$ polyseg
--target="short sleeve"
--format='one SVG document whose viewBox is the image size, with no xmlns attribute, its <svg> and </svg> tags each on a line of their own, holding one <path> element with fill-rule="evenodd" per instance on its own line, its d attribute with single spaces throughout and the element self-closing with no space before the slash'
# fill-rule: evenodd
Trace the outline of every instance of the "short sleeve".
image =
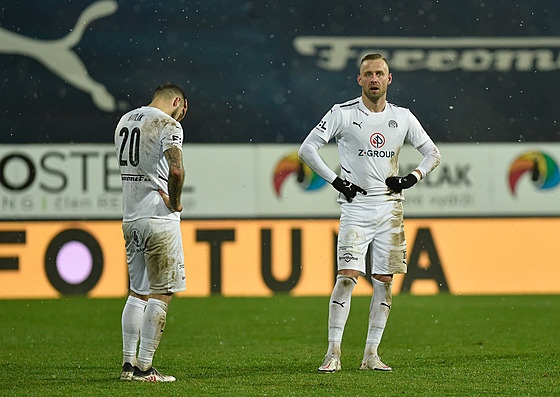
<svg viewBox="0 0 560 397">
<path fill-rule="evenodd" d="M 170 148 L 175 147 L 182 150 L 183 136 L 183 130 L 179 122 L 174 124 L 168 124 L 163 132 L 162 147 L 164 152 Z"/>
</svg>

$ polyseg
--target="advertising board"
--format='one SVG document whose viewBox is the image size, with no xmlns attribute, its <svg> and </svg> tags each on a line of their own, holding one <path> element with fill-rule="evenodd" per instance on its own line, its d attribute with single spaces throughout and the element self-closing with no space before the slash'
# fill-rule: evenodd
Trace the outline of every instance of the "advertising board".
<svg viewBox="0 0 560 397">
<path fill-rule="evenodd" d="M 193 145 L 184 146 L 184 162 L 187 175 L 183 195 L 183 219 L 265 218 L 336 218 L 340 215 L 336 191 L 302 164 L 297 155 L 298 146 L 285 144 L 235 145 Z M 405 193 L 405 216 L 418 218 L 429 217 L 451 217 L 560 216 L 559 185 L 560 143 L 518 144 L 439 144 L 443 162 L 433 173 Z M 0 220 L 88 219 L 120 219 L 122 212 L 121 183 L 114 148 L 109 144 L 0 145 Z M 422 156 L 412 148 L 406 145 L 399 155 L 401 175 L 405 175 L 419 164 Z M 319 152 L 331 169 L 339 170 L 336 146 L 330 143 Z"/>
<path fill-rule="evenodd" d="M 509 219 L 405 219 L 408 253 L 408 274 L 395 276 L 394 293 L 433 294 L 444 292 L 455 294 L 560 294 L 560 266 L 549 254 L 560 232 L 560 219 Z M 184 246 L 187 290 L 177 296 L 207 296 L 214 294 L 229 296 L 270 296 L 276 293 L 288 293 L 295 296 L 330 295 L 335 275 L 337 220 L 303 220 L 184 220 L 181 227 Z M 125 251 L 120 221 L 0 222 L 0 299 L 38 298 L 55 298 L 64 295 L 81 294 L 93 297 L 118 297 L 127 295 L 128 281 Z M 353 292 L 359 295 L 371 294 L 371 281 L 366 277 L 361 279 Z"/>
</svg>

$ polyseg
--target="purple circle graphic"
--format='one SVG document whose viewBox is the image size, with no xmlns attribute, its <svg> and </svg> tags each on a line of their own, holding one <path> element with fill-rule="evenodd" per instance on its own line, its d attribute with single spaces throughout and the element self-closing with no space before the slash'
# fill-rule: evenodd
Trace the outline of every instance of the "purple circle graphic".
<svg viewBox="0 0 560 397">
<path fill-rule="evenodd" d="M 92 270 L 93 264 L 92 256 L 87 246 L 80 242 L 76 241 L 71 241 L 64 244 L 59 251 L 56 258 L 56 268 L 61 278 L 66 282 L 70 284 L 79 284 L 85 281 L 89 276 Z"/>
</svg>

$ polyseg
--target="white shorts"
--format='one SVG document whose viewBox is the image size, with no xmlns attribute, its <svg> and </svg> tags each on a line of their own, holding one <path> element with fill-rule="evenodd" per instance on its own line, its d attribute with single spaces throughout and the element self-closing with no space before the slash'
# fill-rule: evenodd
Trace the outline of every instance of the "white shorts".
<svg viewBox="0 0 560 397">
<path fill-rule="evenodd" d="M 407 272 L 407 265 L 406 244 L 404 230 L 402 201 L 380 202 L 362 202 L 345 203 L 341 204 L 341 214 L 338 238 L 337 257 L 338 270 L 358 270 L 362 275 L 366 275 L 366 265 L 365 256 L 369 249 L 369 254 L 371 261 L 371 274 L 398 274 Z"/>
<path fill-rule="evenodd" d="M 180 227 L 180 222 L 167 220 L 146 218 L 130 222 L 124 222 L 122 227 L 125 241 L 130 284 L 130 290 L 140 295 L 175 293 L 186 290 L 186 283 L 182 242 Z"/>
</svg>

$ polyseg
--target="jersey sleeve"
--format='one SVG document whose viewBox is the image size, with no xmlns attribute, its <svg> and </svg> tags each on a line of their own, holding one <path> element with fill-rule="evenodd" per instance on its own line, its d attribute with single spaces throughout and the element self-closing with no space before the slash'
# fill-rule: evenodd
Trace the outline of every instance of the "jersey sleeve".
<svg viewBox="0 0 560 397">
<path fill-rule="evenodd" d="M 413 147 L 417 149 L 430 139 L 430 138 L 416 117 L 408 110 L 409 126 L 405 140 L 410 143 Z"/>
<path fill-rule="evenodd" d="M 325 114 L 321 120 L 315 127 L 312 131 L 314 133 L 322 139 L 326 144 L 335 136 L 340 133 L 342 124 L 342 114 L 339 106 L 335 105 L 330 111 Z"/>
<path fill-rule="evenodd" d="M 312 130 L 302 144 L 298 152 L 299 157 L 317 174 L 331 184 L 337 176 L 324 162 L 320 156 L 318 151 L 326 143 Z"/>
<path fill-rule="evenodd" d="M 440 163 L 442 159 L 439 150 L 436 146 L 431 139 L 430 139 L 418 148 L 419 152 L 423 155 L 423 159 L 416 169 L 420 172 L 421 176 L 420 180 L 433 171 Z"/>
<path fill-rule="evenodd" d="M 423 159 L 417 168 L 421 175 L 421 179 L 425 177 L 439 165 L 441 161 L 441 156 L 438 149 L 421 125 L 417 118 L 409 111 L 409 128 L 406 140 L 423 155 Z"/>
<path fill-rule="evenodd" d="M 164 152 L 169 149 L 173 147 L 177 148 L 182 150 L 183 136 L 183 130 L 180 124 L 177 122 L 175 123 L 169 123 L 163 131 L 162 138 L 162 147 Z"/>
</svg>

